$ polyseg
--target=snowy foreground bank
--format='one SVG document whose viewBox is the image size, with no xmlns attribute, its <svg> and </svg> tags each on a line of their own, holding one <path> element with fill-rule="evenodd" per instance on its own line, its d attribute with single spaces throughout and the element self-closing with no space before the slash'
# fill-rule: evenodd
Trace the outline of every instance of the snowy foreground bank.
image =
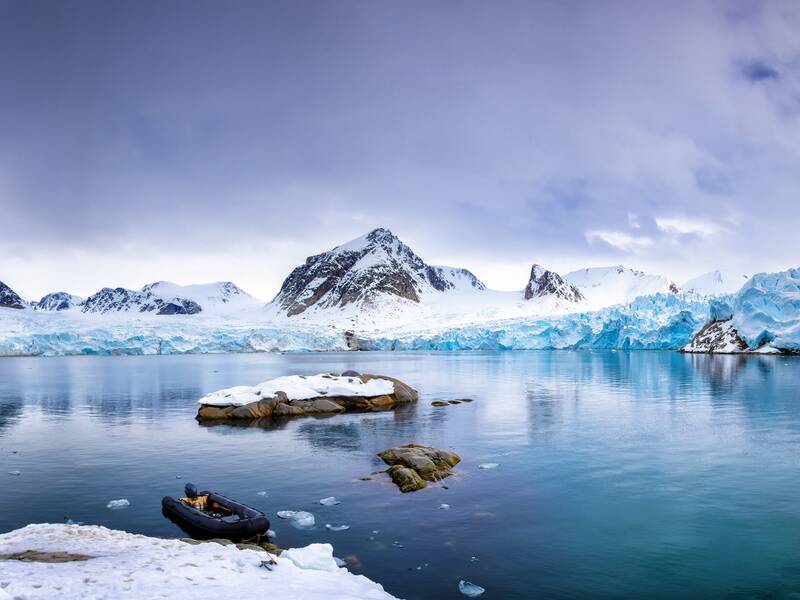
<svg viewBox="0 0 800 600">
<path fill-rule="evenodd" d="M 330 544 L 312 544 L 306 547 L 284 551 L 271 571 L 261 566 L 268 557 L 266 553 L 213 543 L 191 544 L 182 541 L 153 538 L 95 526 L 52 524 L 35 524 L 0 536 L 0 600 L 71 599 L 235 598 L 244 600 L 270 598 L 315 600 L 320 599 L 393 599 L 379 584 L 336 566 Z M 67 562 L 26 562 L 7 558 L 26 551 L 45 553 L 69 553 L 59 558 L 80 558 Z"/>
</svg>

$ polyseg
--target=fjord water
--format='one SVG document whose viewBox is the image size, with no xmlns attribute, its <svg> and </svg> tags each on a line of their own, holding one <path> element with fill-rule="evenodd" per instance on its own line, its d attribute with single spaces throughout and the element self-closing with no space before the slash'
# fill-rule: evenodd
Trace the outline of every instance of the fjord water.
<svg viewBox="0 0 800 600">
<path fill-rule="evenodd" d="M 389 592 L 403 598 L 459 598 L 458 581 L 463 578 L 487 589 L 484 598 L 779 598 L 800 595 L 800 359 L 774 356 L 690 356 L 664 352 L 539 352 L 491 353 L 359 353 L 33 358 L 0 359 L 0 533 L 34 522 L 80 521 L 156 536 L 183 536 L 160 512 L 161 496 L 178 494 L 188 480 L 267 511 L 282 547 L 329 541 L 354 571 L 381 582 Z M 261 426 L 201 426 L 195 422 L 196 400 L 209 391 L 295 373 L 307 374 L 348 369 L 399 376 L 421 391 L 420 403 L 390 412 L 299 419 Z M 420 492 L 403 495 L 381 475 L 368 482 L 357 479 L 383 467 L 374 453 L 391 445 L 414 441 L 455 450 L 464 457 L 454 477 Z M 317 527 L 300 531 L 274 515 L 283 509 L 312 511 Z M 434 408 L 431 400 L 473 397 L 474 403 Z M 132 503 L 126 510 L 107 510 L 107 501 L 124 497 Z M 336 506 L 319 506 L 318 499 L 334 495 L 343 502 Z M 330 532 L 324 524 L 351 525 L 348 531 Z M 499 463 L 496 469 L 478 469 L 481 463 Z"/>
</svg>

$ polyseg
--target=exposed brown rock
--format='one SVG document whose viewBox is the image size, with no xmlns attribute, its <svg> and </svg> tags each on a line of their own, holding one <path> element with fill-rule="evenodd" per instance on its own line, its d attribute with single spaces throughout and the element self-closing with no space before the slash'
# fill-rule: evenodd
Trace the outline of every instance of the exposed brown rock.
<svg viewBox="0 0 800 600">
<path fill-rule="evenodd" d="M 409 444 L 383 450 L 377 455 L 387 464 L 391 466 L 388 472 L 392 479 L 400 488 L 402 492 L 415 491 L 425 487 L 425 481 L 438 481 L 452 474 L 452 468 L 461 461 L 460 456 L 455 453 L 418 444 Z"/>
</svg>

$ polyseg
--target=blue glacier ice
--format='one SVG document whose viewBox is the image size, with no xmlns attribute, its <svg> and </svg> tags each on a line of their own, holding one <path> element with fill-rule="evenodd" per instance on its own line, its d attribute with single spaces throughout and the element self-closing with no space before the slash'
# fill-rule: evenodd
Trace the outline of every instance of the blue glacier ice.
<svg viewBox="0 0 800 600">
<path fill-rule="evenodd" d="M 146 319 L 139 320 L 87 319 L 81 316 L 37 313 L 0 309 L 0 356 L 26 355 L 43 356 L 70 355 L 137 355 L 234 352 L 311 351 L 344 349 L 343 336 L 337 333 L 259 324 L 245 324 L 233 321 L 191 320 L 167 317 L 160 320 Z"/>
<path fill-rule="evenodd" d="M 733 304 L 733 325 L 742 339 L 752 348 L 770 347 L 774 349 L 795 352 L 800 351 L 800 269 L 791 269 L 785 272 L 756 274 L 746 283 L 736 295 Z"/>
<path fill-rule="evenodd" d="M 458 350 L 577 349 L 662 350 L 679 349 L 689 341 L 694 333 L 710 319 L 710 302 L 709 298 L 693 295 L 658 294 L 640 297 L 630 303 L 590 312 L 514 319 L 449 328 L 436 331 L 400 331 L 395 334 L 383 333 L 365 340 L 370 348 L 378 350 Z"/>
</svg>

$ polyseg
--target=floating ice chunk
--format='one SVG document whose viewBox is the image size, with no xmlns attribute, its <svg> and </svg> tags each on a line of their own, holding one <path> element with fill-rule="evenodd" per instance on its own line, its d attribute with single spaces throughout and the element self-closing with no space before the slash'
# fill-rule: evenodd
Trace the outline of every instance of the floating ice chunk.
<svg viewBox="0 0 800 600">
<path fill-rule="evenodd" d="M 296 528 L 309 528 L 315 526 L 315 519 L 313 514 L 305 511 L 278 511 L 277 516 L 281 518 L 289 520 Z"/>
<path fill-rule="evenodd" d="M 438 507 L 441 510 L 448 510 L 451 508 L 449 504 L 443 503 Z"/>
<path fill-rule="evenodd" d="M 111 509 L 122 509 L 126 508 L 130 506 L 129 500 L 125 499 L 118 499 L 116 500 L 112 500 L 107 503 L 106 508 Z"/>
<path fill-rule="evenodd" d="M 464 595 L 468 597 L 473 598 L 477 597 L 481 595 L 485 592 L 485 589 L 477 585 L 467 581 L 461 580 L 459 583 L 459 591 Z"/>
<path fill-rule="evenodd" d="M 344 524 L 336 526 L 337 525 L 332 525 L 328 523 L 328 524 L 325 525 L 326 529 L 335 532 L 348 530 L 351 526 Z"/>
<path fill-rule="evenodd" d="M 174 478 L 178 479 L 182 479 L 182 476 L 180 475 L 176 475 L 176 477 Z"/>
<path fill-rule="evenodd" d="M 261 496 L 266 496 L 269 494 L 265 491 L 260 491 L 256 493 L 258 494 L 256 495 Z"/>
<path fill-rule="evenodd" d="M 319 500 L 319 504 L 323 505 L 324 506 L 332 506 L 337 505 L 341 503 L 336 497 L 332 496 L 331 496 Z"/>
<path fill-rule="evenodd" d="M 322 571 L 335 571 L 339 568 L 333 556 L 333 547 L 329 544 L 315 543 L 302 548 L 295 548 L 283 551 L 281 557 L 289 560 L 301 569 L 317 570 Z"/>
<path fill-rule="evenodd" d="M 404 548 L 404 545 L 400 543 L 401 542 L 395 540 L 395 541 L 392 542 L 392 545 L 397 548 Z"/>
<path fill-rule="evenodd" d="M 479 469 L 493 469 L 498 467 L 500 465 L 497 463 L 483 463 L 478 466 Z"/>
<path fill-rule="evenodd" d="M 268 538 L 271 539 L 275 538 L 277 534 L 276 533 L 273 529 L 268 529 L 267 534 Z"/>
<path fill-rule="evenodd" d="M 13 471 L 9 471 L 9 475 L 15 476 L 19 476 L 21 475 L 21 471 L 17 470 L 11 470 Z"/>
<path fill-rule="evenodd" d="M 478 557 L 474 556 L 472 556 L 470 560 L 472 561 L 470 562 L 478 562 L 481 560 Z"/>
</svg>

